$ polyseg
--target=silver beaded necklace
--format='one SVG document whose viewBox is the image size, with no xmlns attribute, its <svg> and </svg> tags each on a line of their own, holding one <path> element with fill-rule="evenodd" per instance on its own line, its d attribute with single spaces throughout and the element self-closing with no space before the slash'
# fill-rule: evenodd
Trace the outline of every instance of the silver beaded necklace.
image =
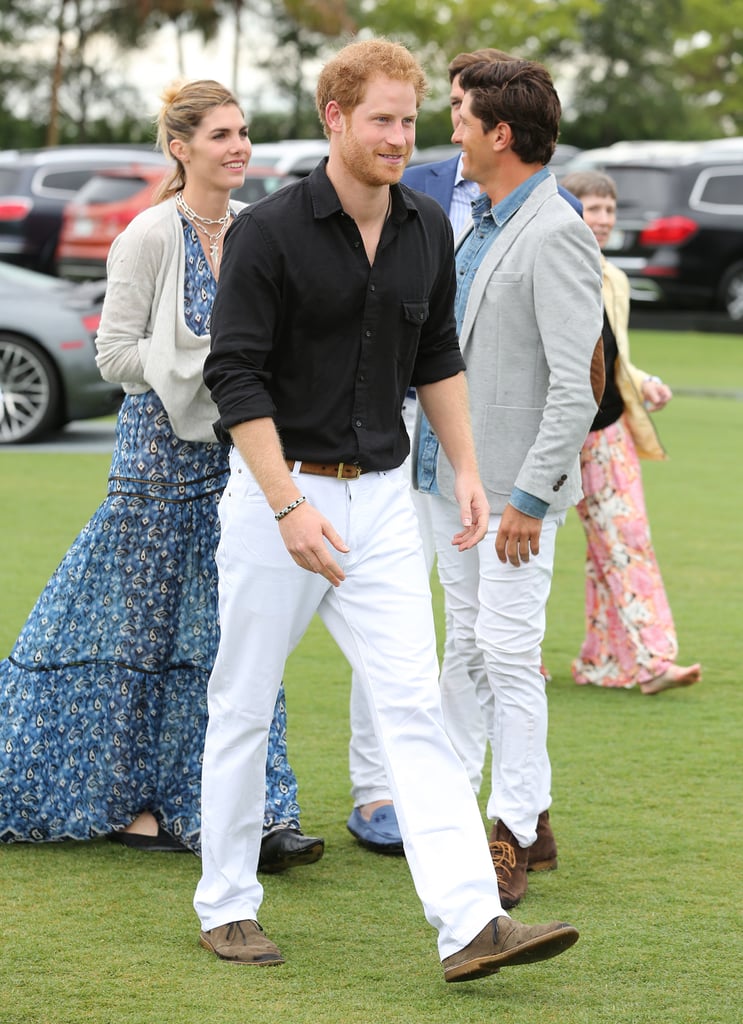
<svg viewBox="0 0 743 1024">
<path fill-rule="evenodd" d="M 197 229 L 207 236 L 209 240 L 209 248 L 212 265 L 216 269 L 218 265 L 218 243 L 227 230 L 232 215 L 229 205 L 224 216 L 217 219 L 205 218 L 195 212 L 184 199 L 182 191 L 178 191 L 175 196 L 176 205 L 188 220 L 192 222 Z M 208 230 L 211 225 L 219 225 L 219 229 L 215 232 Z"/>
</svg>

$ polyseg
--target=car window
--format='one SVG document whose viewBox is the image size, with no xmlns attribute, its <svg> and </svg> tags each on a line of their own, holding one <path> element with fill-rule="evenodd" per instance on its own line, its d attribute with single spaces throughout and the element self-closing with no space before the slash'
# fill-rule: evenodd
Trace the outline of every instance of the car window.
<svg viewBox="0 0 743 1024">
<path fill-rule="evenodd" d="M 4 168 L 0 167 L 0 194 L 5 195 L 12 195 L 17 193 L 19 185 L 19 172 L 13 168 Z"/>
<path fill-rule="evenodd" d="M 609 167 L 608 172 L 617 185 L 617 207 L 618 217 L 628 216 L 654 216 L 663 212 L 666 208 L 670 194 L 670 169 L 657 167 L 624 165 Z"/>
<path fill-rule="evenodd" d="M 63 169 L 43 169 L 34 176 L 34 192 L 41 195 L 60 196 L 69 196 L 77 192 L 80 188 L 90 177 L 93 172 L 92 168 L 67 168 Z"/>
<path fill-rule="evenodd" d="M 717 168 L 704 169 L 699 175 L 693 187 L 689 202 L 690 207 L 697 210 L 724 215 L 743 215 L 743 167 Z"/>
<path fill-rule="evenodd" d="M 283 186 L 297 179 L 293 176 L 287 175 L 265 175 L 267 176 L 247 177 L 243 186 L 232 191 L 232 198 L 242 202 L 252 203 L 274 192 Z"/>
<path fill-rule="evenodd" d="M 126 176 L 116 176 L 94 175 L 84 184 L 75 197 L 76 204 L 96 204 L 116 202 L 128 199 L 146 187 L 149 182 L 138 175 Z"/>
</svg>

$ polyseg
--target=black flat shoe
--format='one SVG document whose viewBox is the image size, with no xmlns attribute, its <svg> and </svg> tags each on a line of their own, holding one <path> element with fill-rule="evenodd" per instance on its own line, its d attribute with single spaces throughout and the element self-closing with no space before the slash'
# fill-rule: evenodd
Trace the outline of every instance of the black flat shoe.
<svg viewBox="0 0 743 1024">
<path fill-rule="evenodd" d="M 192 852 L 183 845 L 158 825 L 158 832 L 156 836 L 139 833 L 120 831 L 115 831 L 108 834 L 108 839 L 126 847 L 142 851 L 155 852 L 186 853 Z"/>
<path fill-rule="evenodd" d="M 310 864 L 319 860 L 324 854 L 324 840 L 321 838 L 306 836 L 298 829 L 281 828 L 265 836 L 261 843 L 258 871 L 266 873 L 277 873 L 292 867 Z"/>
</svg>

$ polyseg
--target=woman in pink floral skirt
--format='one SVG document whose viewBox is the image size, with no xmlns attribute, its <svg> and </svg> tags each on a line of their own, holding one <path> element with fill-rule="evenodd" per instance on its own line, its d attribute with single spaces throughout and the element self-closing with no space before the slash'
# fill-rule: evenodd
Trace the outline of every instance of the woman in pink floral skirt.
<svg viewBox="0 0 743 1024">
<path fill-rule="evenodd" d="M 583 498 L 577 508 L 587 536 L 586 589 L 586 637 L 571 670 L 577 683 L 614 688 L 638 687 L 646 696 L 689 685 L 701 680 L 701 665 L 676 665 L 678 649 L 675 627 L 651 541 L 641 477 L 639 458 L 662 459 L 666 457 L 648 412 L 661 410 L 672 397 L 671 389 L 658 378 L 644 373 L 630 363 L 628 332 L 630 285 L 623 271 L 602 259 L 604 275 L 603 292 L 605 309 L 603 334 L 607 388 L 581 455 Z M 616 188 L 612 178 L 600 172 L 588 171 L 567 175 L 562 184 L 583 202 L 584 218 L 602 248 L 606 243 L 616 220 Z"/>
</svg>

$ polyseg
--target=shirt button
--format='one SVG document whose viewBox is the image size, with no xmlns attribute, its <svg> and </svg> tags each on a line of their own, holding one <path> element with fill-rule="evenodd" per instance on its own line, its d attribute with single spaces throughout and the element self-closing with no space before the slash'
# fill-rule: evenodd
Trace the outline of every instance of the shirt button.
<svg viewBox="0 0 743 1024">
<path fill-rule="evenodd" d="M 360 427 L 363 425 L 361 420 L 357 420 L 355 421 L 355 425 L 356 427 Z"/>
<path fill-rule="evenodd" d="M 366 331 L 365 332 L 365 336 L 368 338 L 372 336 L 372 331 L 368 330 Z"/>
<path fill-rule="evenodd" d="M 370 289 L 372 292 L 376 291 L 376 285 L 372 284 L 370 285 Z"/>
</svg>

